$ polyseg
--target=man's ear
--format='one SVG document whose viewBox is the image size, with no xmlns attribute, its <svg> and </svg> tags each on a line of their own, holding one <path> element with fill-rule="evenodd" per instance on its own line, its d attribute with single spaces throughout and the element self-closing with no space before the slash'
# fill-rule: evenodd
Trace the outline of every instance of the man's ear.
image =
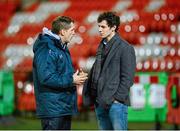
<svg viewBox="0 0 180 131">
<path fill-rule="evenodd" d="M 59 34 L 62 36 L 64 36 L 65 32 L 66 31 L 62 29 L 62 30 L 59 31 Z"/>
<path fill-rule="evenodd" d="M 112 28 L 114 32 L 115 31 L 117 27 L 116 26 L 115 24 Z"/>
</svg>

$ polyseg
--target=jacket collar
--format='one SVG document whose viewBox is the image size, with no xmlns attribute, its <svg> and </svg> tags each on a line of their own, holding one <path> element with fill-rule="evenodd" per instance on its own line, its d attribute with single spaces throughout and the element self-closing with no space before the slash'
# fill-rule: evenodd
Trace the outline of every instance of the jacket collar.
<svg viewBox="0 0 180 131">
<path fill-rule="evenodd" d="M 46 35 L 51 37 L 51 38 L 55 43 L 55 45 L 65 50 L 66 50 L 67 44 L 68 43 L 65 43 L 63 44 L 60 37 L 56 34 L 55 34 L 50 30 L 48 28 L 44 27 L 42 30 L 43 33 L 41 34 Z"/>
<path fill-rule="evenodd" d="M 41 30 L 43 31 L 43 35 L 46 34 L 53 37 L 58 40 L 60 40 L 60 37 L 57 35 L 51 32 L 52 31 L 45 27 Z"/>
</svg>

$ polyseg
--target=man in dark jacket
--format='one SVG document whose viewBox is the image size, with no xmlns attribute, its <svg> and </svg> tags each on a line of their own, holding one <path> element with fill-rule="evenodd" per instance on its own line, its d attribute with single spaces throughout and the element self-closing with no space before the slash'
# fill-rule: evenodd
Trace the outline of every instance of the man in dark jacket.
<svg viewBox="0 0 180 131">
<path fill-rule="evenodd" d="M 55 19 L 52 23 L 52 29 L 48 30 L 47 28 L 43 28 L 43 33 L 39 35 L 34 44 L 33 49 L 34 54 L 33 65 L 33 75 L 35 92 L 37 116 L 41 119 L 42 128 L 45 130 L 71 129 L 71 116 L 77 113 L 77 108 L 76 99 L 77 101 L 76 85 L 81 85 L 87 78 L 87 74 L 82 72 L 78 72 L 74 73 L 74 71 L 71 60 L 69 51 L 67 47 L 67 43 L 69 43 L 75 33 L 74 21 L 68 17 L 62 16 Z"/>
<path fill-rule="evenodd" d="M 98 21 L 99 32 L 102 39 L 98 48 L 95 62 L 91 70 L 87 81 L 85 82 L 83 92 L 83 101 L 85 105 L 95 104 L 95 110 L 98 120 L 99 128 L 103 130 L 127 130 L 127 119 L 128 105 L 130 104 L 129 97 L 129 90 L 133 83 L 134 76 L 135 72 L 136 63 L 135 52 L 133 47 L 120 37 L 118 33 L 117 33 L 120 22 L 119 16 L 112 12 L 107 12 L 100 14 L 97 21 Z"/>
</svg>

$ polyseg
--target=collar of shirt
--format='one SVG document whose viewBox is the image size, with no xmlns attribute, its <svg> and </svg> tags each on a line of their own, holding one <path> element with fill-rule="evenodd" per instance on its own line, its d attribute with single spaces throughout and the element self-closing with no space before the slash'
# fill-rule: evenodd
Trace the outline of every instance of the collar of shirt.
<svg viewBox="0 0 180 131">
<path fill-rule="evenodd" d="M 112 44 L 113 41 L 117 38 L 118 34 L 117 33 L 110 39 L 111 40 L 107 42 L 106 38 L 103 39 L 102 42 L 106 47 Z"/>
<path fill-rule="evenodd" d="M 61 44 L 64 50 L 66 49 L 67 45 L 67 43 L 63 43 L 65 44 Z"/>
<path fill-rule="evenodd" d="M 103 41 L 103 43 L 106 47 L 107 46 L 107 42 L 105 38 Z"/>
</svg>

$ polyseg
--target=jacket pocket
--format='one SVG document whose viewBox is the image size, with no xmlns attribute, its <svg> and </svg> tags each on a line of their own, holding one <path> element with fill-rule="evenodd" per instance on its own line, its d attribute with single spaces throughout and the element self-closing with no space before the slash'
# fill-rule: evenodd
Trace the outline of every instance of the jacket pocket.
<svg viewBox="0 0 180 131">
<path fill-rule="evenodd" d="M 108 84 L 108 87 L 111 89 L 117 89 L 119 85 L 119 83 L 117 82 L 110 82 L 112 83 Z"/>
<path fill-rule="evenodd" d="M 63 92 L 63 94 L 62 92 L 60 96 L 59 94 L 59 98 L 58 101 L 61 101 L 59 102 L 64 103 L 64 105 L 73 105 L 71 104 L 73 100 L 72 101 L 73 95 L 73 94 L 69 92 Z"/>
</svg>

